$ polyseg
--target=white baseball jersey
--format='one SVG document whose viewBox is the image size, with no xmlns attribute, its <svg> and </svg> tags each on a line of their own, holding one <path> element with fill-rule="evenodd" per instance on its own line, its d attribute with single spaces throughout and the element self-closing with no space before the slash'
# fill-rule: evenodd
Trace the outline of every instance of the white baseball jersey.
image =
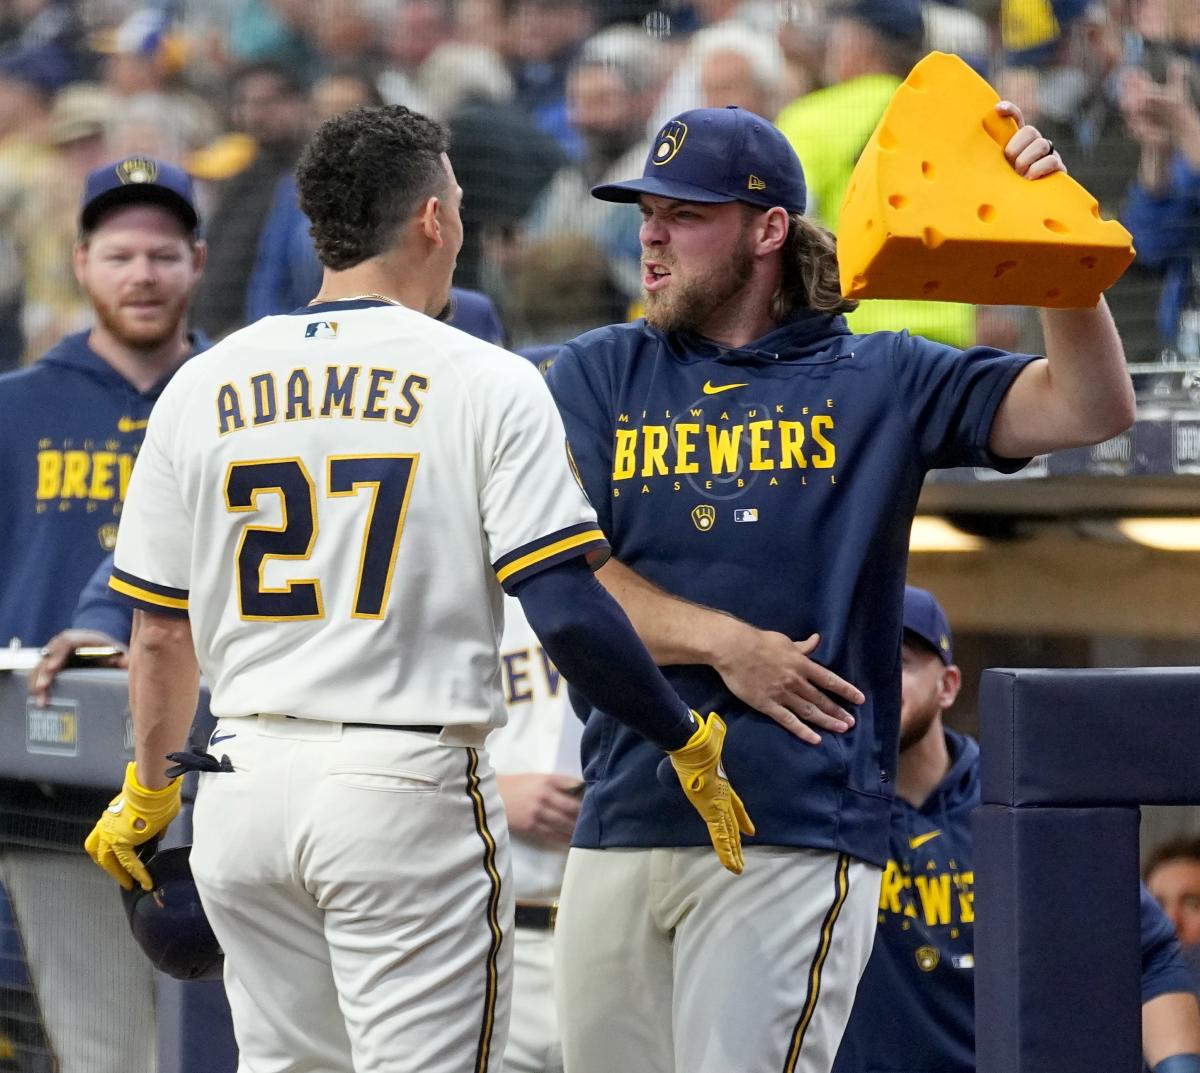
<svg viewBox="0 0 1200 1073">
<path fill-rule="evenodd" d="M 177 373 L 154 409 L 123 511 L 111 586 L 149 611 L 188 613 L 201 667 L 212 688 L 211 709 L 222 718 L 268 712 L 345 722 L 503 725 L 497 647 L 503 619 L 501 588 L 579 554 L 602 558 L 608 547 L 570 465 L 563 425 L 539 374 L 527 361 L 404 307 L 355 299 L 258 321 L 189 362 Z"/>
<path fill-rule="evenodd" d="M 494 768 L 501 775 L 534 772 L 580 775 L 579 745 L 581 726 L 567 699 L 567 685 L 542 647 L 516 598 L 505 599 L 505 623 L 500 648 L 503 698 L 507 708 L 507 725 L 489 735 L 486 746 Z M 515 896 L 520 900 L 547 901 L 558 898 L 567 854 L 567 846 L 556 847 L 514 834 L 510 835 Z"/>
</svg>

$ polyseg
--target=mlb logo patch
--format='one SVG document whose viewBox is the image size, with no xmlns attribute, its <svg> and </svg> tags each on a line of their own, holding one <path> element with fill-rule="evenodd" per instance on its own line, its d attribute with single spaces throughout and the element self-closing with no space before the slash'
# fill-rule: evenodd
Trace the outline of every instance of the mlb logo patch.
<svg viewBox="0 0 1200 1073">
<path fill-rule="evenodd" d="M 734 523 L 749 523 L 758 521 L 758 512 L 757 508 L 743 508 L 734 510 Z"/>
<path fill-rule="evenodd" d="M 333 338 L 337 337 L 338 326 L 337 322 L 327 321 L 316 321 L 307 323 L 305 330 L 305 339 L 324 338 Z"/>
</svg>

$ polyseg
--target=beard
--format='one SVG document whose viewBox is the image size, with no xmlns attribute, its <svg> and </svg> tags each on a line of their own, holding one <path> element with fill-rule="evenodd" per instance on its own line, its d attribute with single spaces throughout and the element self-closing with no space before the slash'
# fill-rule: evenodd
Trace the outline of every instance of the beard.
<svg viewBox="0 0 1200 1073">
<path fill-rule="evenodd" d="M 710 321 L 714 313 L 741 293 L 752 276 L 754 261 L 745 229 L 727 258 L 707 266 L 688 279 L 675 275 L 675 265 L 668 261 L 661 262 L 672 271 L 671 282 L 663 292 L 648 292 L 643 288 L 642 296 L 647 323 L 663 332 L 684 332 L 703 334 L 702 327 Z"/>
<path fill-rule="evenodd" d="M 121 343 L 134 350 L 154 351 L 174 338 L 186 316 L 189 295 L 185 294 L 172 299 L 165 299 L 152 316 L 141 315 L 117 302 L 108 302 L 89 292 L 88 296 L 95 310 L 98 322 Z"/>
<path fill-rule="evenodd" d="M 929 699 L 925 705 L 914 710 L 909 718 L 902 719 L 900 731 L 899 752 L 903 753 L 908 749 L 923 740 L 929 732 L 941 710 L 935 700 Z"/>
</svg>

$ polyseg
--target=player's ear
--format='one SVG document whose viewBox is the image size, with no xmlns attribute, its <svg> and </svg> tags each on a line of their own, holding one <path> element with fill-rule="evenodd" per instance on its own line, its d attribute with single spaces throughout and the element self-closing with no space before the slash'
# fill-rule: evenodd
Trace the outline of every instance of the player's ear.
<svg viewBox="0 0 1200 1073">
<path fill-rule="evenodd" d="M 763 254 L 770 253 L 782 248 L 787 239 L 790 223 L 786 210 L 776 205 L 761 215 L 757 223 L 758 253 Z"/>
<path fill-rule="evenodd" d="M 442 245 L 441 216 L 441 200 L 434 195 L 426 199 L 420 212 L 419 218 L 421 231 L 427 240 L 438 246 Z"/>
<path fill-rule="evenodd" d="M 88 242 L 85 240 L 76 243 L 73 250 L 73 269 L 76 280 L 81 286 L 83 285 L 84 273 L 88 252 Z"/>
<path fill-rule="evenodd" d="M 192 245 L 193 273 L 197 278 L 202 274 L 207 262 L 208 250 L 207 243 L 203 240 L 198 240 Z"/>
<path fill-rule="evenodd" d="M 961 671 L 957 665 L 952 664 L 942 669 L 938 693 L 939 701 L 943 710 L 947 709 L 955 703 L 961 687 L 962 681 Z"/>
</svg>

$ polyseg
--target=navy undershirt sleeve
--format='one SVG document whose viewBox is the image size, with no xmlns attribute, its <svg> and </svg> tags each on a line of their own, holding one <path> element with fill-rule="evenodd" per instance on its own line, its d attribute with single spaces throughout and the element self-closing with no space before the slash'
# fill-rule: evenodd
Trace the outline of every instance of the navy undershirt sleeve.
<svg viewBox="0 0 1200 1073">
<path fill-rule="evenodd" d="M 666 751 L 685 745 L 696 729 L 693 715 L 665 679 L 638 638 L 625 613 L 593 575 L 582 559 L 577 557 L 531 576 L 514 589 L 532 629 L 564 678 L 596 708 L 612 715 Z"/>
</svg>

